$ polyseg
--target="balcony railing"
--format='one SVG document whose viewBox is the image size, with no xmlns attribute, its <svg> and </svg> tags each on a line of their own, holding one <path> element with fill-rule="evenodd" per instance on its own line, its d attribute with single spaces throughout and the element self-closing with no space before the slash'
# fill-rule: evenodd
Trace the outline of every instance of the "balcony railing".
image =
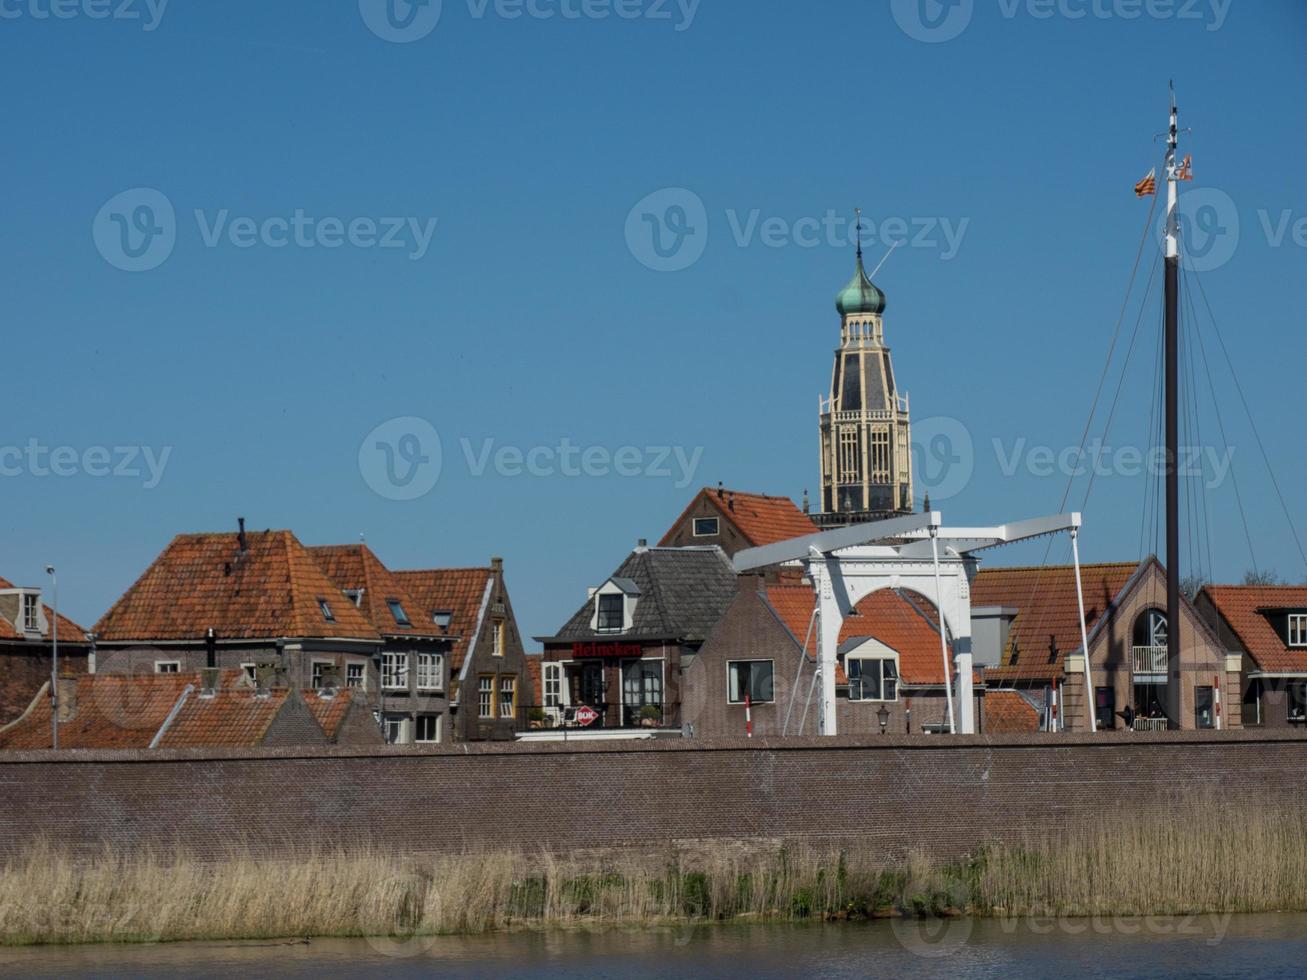
<svg viewBox="0 0 1307 980">
<path fill-rule="evenodd" d="M 555 706 L 532 706 L 523 708 L 522 713 L 526 729 L 593 729 L 620 728 L 680 729 L 679 704 L 665 703 L 637 706 L 615 705 L 591 706 L 600 716 L 590 724 L 582 725 L 576 719 L 576 714 L 581 705 Z"/>
<path fill-rule="evenodd" d="M 1154 718 L 1140 717 L 1135 719 L 1132 726 L 1134 731 L 1139 732 L 1155 732 L 1168 730 L 1168 722 L 1166 718 Z"/>
<path fill-rule="evenodd" d="M 1134 674 L 1155 674 L 1166 675 L 1168 670 L 1168 651 L 1166 646 L 1135 646 L 1133 652 Z"/>
</svg>

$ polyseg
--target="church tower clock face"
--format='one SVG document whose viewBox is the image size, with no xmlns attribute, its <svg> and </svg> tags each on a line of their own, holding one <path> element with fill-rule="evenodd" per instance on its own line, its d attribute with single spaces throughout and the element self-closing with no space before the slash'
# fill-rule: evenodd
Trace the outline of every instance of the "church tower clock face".
<svg viewBox="0 0 1307 980">
<path fill-rule="evenodd" d="M 829 396 L 820 401 L 821 474 L 821 525 L 836 526 L 885 518 L 914 512 L 908 397 L 899 393 L 884 330 L 885 295 L 865 272 L 860 237 L 862 227 L 858 221 L 859 238 L 854 276 L 835 298 L 840 320 L 840 346 L 836 349 Z"/>
</svg>

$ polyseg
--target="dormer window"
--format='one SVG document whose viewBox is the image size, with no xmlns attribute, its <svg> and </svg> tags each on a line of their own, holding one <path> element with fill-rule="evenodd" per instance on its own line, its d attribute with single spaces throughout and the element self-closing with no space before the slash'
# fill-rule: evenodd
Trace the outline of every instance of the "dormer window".
<svg viewBox="0 0 1307 980">
<path fill-rule="evenodd" d="M 361 607 L 363 593 L 363 589 L 344 589 L 344 595 L 357 607 Z"/>
<path fill-rule="evenodd" d="M 39 596 L 33 593 L 23 593 L 22 602 L 23 630 L 28 633 L 40 633 Z"/>
<path fill-rule="evenodd" d="M 1307 614 L 1290 614 L 1288 618 L 1288 644 L 1292 647 L 1307 647 Z"/>
<path fill-rule="evenodd" d="M 328 601 L 322 598 L 318 598 L 317 603 L 324 620 L 327 622 L 334 623 L 336 619 Z"/>
<path fill-rule="evenodd" d="M 624 627 L 624 603 L 625 597 L 620 594 L 599 594 L 598 599 L 598 614 L 597 629 L 601 632 L 620 632 Z"/>
<path fill-rule="evenodd" d="M 433 612 L 432 617 L 433 623 L 443 630 L 450 627 L 452 620 L 452 612 L 447 610 L 438 610 Z"/>
<path fill-rule="evenodd" d="M 710 517 L 708 518 L 695 518 L 693 524 L 693 536 L 698 537 L 707 537 L 718 536 L 720 532 L 720 522 L 718 517 Z"/>
<path fill-rule="evenodd" d="M 404 609 L 400 600 L 395 598 L 388 598 L 386 601 L 390 611 L 397 624 L 402 627 L 409 627 L 412 625 L 408 615 Z"/>
</svg>

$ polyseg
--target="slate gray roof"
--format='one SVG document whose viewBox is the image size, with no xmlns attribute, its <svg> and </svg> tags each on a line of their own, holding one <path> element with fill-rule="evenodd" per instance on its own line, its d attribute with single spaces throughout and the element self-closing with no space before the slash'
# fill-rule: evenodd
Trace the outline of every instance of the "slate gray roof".
<svg viewBox="0 0 1307 980">
<path fill-rule="evenodd" d="M 537 638 L 543 640 L 572 641 L 614 639 L 675 639 L 695 643 L 704 641 L 736 596 L 736 574 L 729 560 L 720 548 L 714 547 L 639 548 L 629 555 L 610 578 L 631 580 L 639 591 L 632 629 L 620 634 L 595 632 L 590 626 L 593 613 L 593 600 L 588 600 L 553 637 Z"/>
</svg>

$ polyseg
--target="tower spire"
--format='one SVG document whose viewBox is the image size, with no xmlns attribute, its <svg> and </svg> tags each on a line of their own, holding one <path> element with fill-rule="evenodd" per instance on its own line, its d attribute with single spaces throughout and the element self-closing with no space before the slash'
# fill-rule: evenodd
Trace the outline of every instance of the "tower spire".
<svg viewBox="0 0 1307 980">
<path fill-rule="evenodd" d="M 856 217 L 856 246 L 857 264 L 860 270 L 863 266 L 863 254 L 861 236 L 862 227 L 861 224 L 861 207 L 855 208 Z"/>
</svg>

